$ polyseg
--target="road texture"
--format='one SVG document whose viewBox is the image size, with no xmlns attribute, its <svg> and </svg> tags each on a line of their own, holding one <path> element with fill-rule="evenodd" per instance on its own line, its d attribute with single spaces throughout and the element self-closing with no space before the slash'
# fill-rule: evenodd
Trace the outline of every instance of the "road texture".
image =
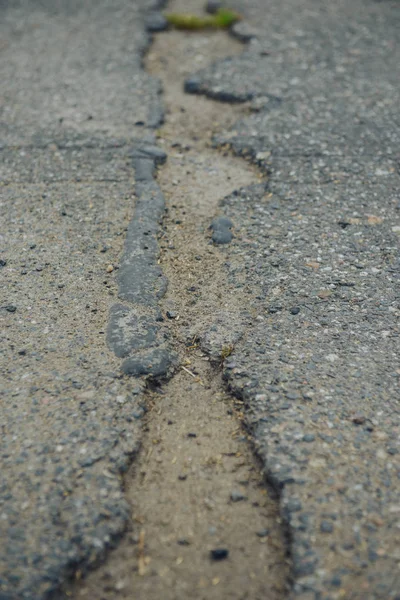
<svg viewBox="0 0 400 600">
<path fill-rule="evenodd" d="M 223 370 L 226 391 L 240 400 L 244 425 L 250 433 L 268 483 L 276 492 L 291 565 L 286 597 L 298 600 L 396 600 L 400 599 L 399 364 L 400 123 L 400 6 L 397 0 L 312 1 L 308 0 L 232 3 L 245 17 L 231 32 L 247 44 L 243 52 L 186 74 L 185 92 L 207 97 L 227 114 L 244 104 L 238 123 L 222 121 L 213 143 L 219 156 L 235 154 L 253 165 L 255 183 L 244 182 L 185 225 L 186 206 L 175 204 L 171 189 L 183 187 L 185 182 L 156 176 L 155 167 L 164 163 L 169 152 L 153 132 L 162 125 L 163 103 L 159 82 L 143 70 L 142 57 L 150 42 L 144 26 L 152 3 L 139 1 L 31 2 L 0 2 L 1 143 L 1 315 L 4 325 L 1 410 L 0 555 L 0 600 L 59 598 L 62 583 L 104 560 L 134 516 L 121 479 L 139 450 L 147 389 L 163 383 L 184 360 L 181 344 L 194 345 Z M 197 249 L 200 233 L 213 252 L 204 247 L 182 268 L 174 250 Z M 198 117 L 187 123 L 189 137 L 203 137 L 201 108 Z M 173 378 L 169 393 L 178 397 L 182 379 Z M 217 279 L 209 289 L 206 285 L 213 265 Z M 164 188 L 168 191 L 168 218 L 159 226 L 166 207 Z M 100 597 L 119 598 L 118 586 Z M 204 168 L 194 156 L 190 170 Z M 165 137 L 175 149 L 182 141 Z"/>
<path fill-rule="evenodd" d="M 1 195 L 2 199 L 1 238 L 2 397 L 1 404 L 1 511 L 0 598 L 47 598 L 74 567 L 97 559 L 126 526 L 129 510 L 122 491 L 120 476 L 126 469 L 139 445 L 139 423 L 144 414 L 140 381 L 121 378 L 120 361 L 106 346 L 107 322 L 118 319 L 118 307 L 114 265 L 119 261 L 126 236 L 125 263 L 121 263 L 121 300 L 128 294 L 122 265 L 129 262 L 130 232 L 136 227 L 137 217 L 126 234 L 133 207 L 134 163 L 160 160 L 164 154 L 154 149 L 151 128 L 159 124 L 162 114 L 158 82 L 143 72 L 141 61 L 149 40 L 144 27 L 144 9 L 149 10 L 149 2 L 19 2 L 1 3 Z M 155 322 L 149 333 L 146 328 L 148 315 L 140 315 L 126 326 L 126 335 L 136 326 L 139 347 L 151 346 L 157 334 Z M 107 334 L 120 357 L 123 343 L 117 326 Z M 137 288 L 151 277 L 143 261 L 138 260 Z M 142 198 L 153 193 L 159 206 L 159 197 L 144 185 L 135 191 Z M 149 228 L 157 221 L 157 209 L 153 207 Z M 152 276 L 160 278 L 154 266 Z"/>
<path fill-rule="evenodd" d="M 185 90 L 229 102 L 251 100 L 254 112 L 215 141 L 256 162 L 269 178 L 266 187 L 243 189 L 224 200 L 224 213 L 237 226 L 232 254 L 244 257 L 243 274 L 232 265 L 230 273 L 233 280 L 244 274 L 246 282 L 259 291 L 250 296 L 260 316 L 225 365 L 224 375 L 232 392 L 246 400 L 249 420 L 269 477 L 282 491 L 282 510 L 291 527 L 294 584 L 293 598 L 400 598 L 399 447 L 399 329 L 400 157 L 399 153 L 400 59 L 399 47 L 400 11 L 399 2 L 363 2 L 290 2 L 248 3 L 243 9 L 252 27 L 239 26 L 239 33 L 254 36 L 242 56 L 225 59 L 187 78 Z"/>
</svg>

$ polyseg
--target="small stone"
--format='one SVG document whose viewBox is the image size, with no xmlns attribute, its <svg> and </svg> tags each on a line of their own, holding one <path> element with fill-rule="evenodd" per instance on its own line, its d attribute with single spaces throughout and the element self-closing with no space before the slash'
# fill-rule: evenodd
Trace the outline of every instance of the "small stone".
<svg viewBox="0 0 400 600">
<path fill-rule="evenodd" d="M 184 481 L 187 479 L 187 475 L 185 474 L 180 474 L 178 477 L 179 480 Z"/>
<path fill-rule="evenodd" d="M 232 491 L 230 495 L 230 498 L 232 502 L 237 502 L 247 500 L 247 497 L 239 491 Z"/>
<path fill-rule="evenodd" d="M 307 442 L 311 442 L 315 441 L 315 435 L 313 434 L 305 434 L 303 437 L 303 441 Z"/>
<path fill-rule="evenodd" d="M 221 216 L 223 217 L 218 217 L 214 219 L 213 220 L 210 226 L 210 228 L 214 230 L 219 229 L 231 228 L 233 225 L 233 223 L 229 218 Z"/>
<path fill-rule="evenodd" d="M 233 237 L 231 230 L 233 226 L 232 222 L 229 218 L 221 216 L 223 217 L 218 217 L 213 220 L 209 228 L 213 231 L 212 236 L 212 241 L 216 244 L 227 244 L 231 242 Z"/>
<path fill-rule="evenodd" d="M 248 42 L 252 39 L 258 37 L 259 33 L 256 29 L 249 24 L 244 21 L 239 21 L 232 26 L 232 32 L 234 36 L 244 43 Z"/>
<path fill-rule="evenodd" d="M 12 313 L 16 312 L 17 308 L 16 306 L 12 305 L 7 305 L 6 307 L 5 305 L 5 309 L 9 312 Z"/>
<path fill-rule="evenodd" d="M 196 438 L 197 436 L 197 434 L 192 432 L 190 432 L 186 435 L 190 438 Z"/>
<path fill-rule="evenodd" d="M 158 32 L 166 30 L 168 28 L 169 24 L 166 18 L 159 12 L 155 12 L 150 14 L 146 20 L 146 27 L 147 31 L 152 32 Z"/>
<path fill-rule="evenodd" d="M 0 259 L 0 267 L 5 267 L 7 265 L 7 261 L 3 259 Z"/>
<path fill-rule="evenodd" d="M 176 319 L 178 317 L 178 313 L 175 311 L 171 310 L 166 312 L 166 316 L 170 319 Z"/>
<path fill-rule="evenodd" d="M 229 555 L 229 550 L 225 548 L 218 548 L 210 551 L 210 558 L 214 561 L 220 561 L 226 559 Z"/>
<path fill-rule="evenodd" d="M 267 537 L 269 534 L 269 529 L 265 528 L 256 532 L 256 535 L 261 538 Z"/>
<path fill-rule="evenodd" d="M 215 244 L 219 245 L 228 244 L 232 241 L 233 236 L 231 231 L 227 230 L 218 230 L 213 232 L 212 236 L 212 240 Z"/>
<path fill-rule="evenodd" d="M 320 525 L 320 531 L 323 533 L 332 533 L 334 529 L 333 523 L 329 522 L 331 521 L 323 520 Z"/>
<path fill-rule="evenodd" d="M 283 308 L 280 306 L 269 306 L 268 311 L 270 314 L 274 314 L 280 311 Z"/>
<path fill-rule="evenodd" d="M 294 315 L 298 314 L 300 311 L 300 307 L 292 307 L 290 310 L 291 314 Z"/>
<path fill-rule="evenodd" d="M 186 79 L 184 83 L 184 91 L 187 93 L 199 93 L 201 88 L 201 84 L 199 80 L 193 77 L 193 78 Z"/>
<path fill-rule="evenodd" d="M 113 272 L 114 269 L 113 264 L 112 266 L 111 264 L 107 266 L 106 271 L 109 273 Z"/>
<path fill-rule="evenodd" d="M 218 10 L 223 7 L 223 3 L 219 0 L 208 0 L 205 7 L 206 12 L 213 14 L 217 13 Z"/>
<path fill-rule="evenodd" d="M 363 424 L 366 422 L 366 418 L 365 416 L 360 414 L 357 414 L 353 416 L 352 421 L 354 424 L 359 425 Z"/>
<path fill-rule="evenodd" d="M 190 544 L 189 540 L 188 540 L 185 538 L 181 538 L 177 540 L 177 543 L 182 546 L 189 546 Z"/>
<path fill-rule="evenodd" d="M 335 575 L 331 580 L 331 585 L 335 587 L 340 587 L 342 585 L 342 581 L 340 577 L 337 575 Z"/>
</svg>

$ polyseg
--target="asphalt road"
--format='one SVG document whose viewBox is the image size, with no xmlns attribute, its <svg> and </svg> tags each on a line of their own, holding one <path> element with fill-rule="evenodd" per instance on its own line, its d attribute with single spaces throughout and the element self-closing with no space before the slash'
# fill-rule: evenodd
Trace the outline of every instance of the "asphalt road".
<svg viewBox="0 0 400 600">
<path fill-rule="evenodd" d="M 75 566 L 96 560 L 124 529 L 130 512 L 123 495 L 120 478 L 139 446 L 139 422 L 143 415 L 140 381 L 121 378 L 119 359 L 106 347 L 107 326 L 118 291 L 113 266 L 119 262 L 133 208 L 134 161 L 152 154 L 153 130 L 162 116 L 158 82 L 143 72 L 140 61 L 149 41 L 144 26 L 144 13 L 150 6 L 149 2 L 103 1 L 1 2 L 0 30 L 1 128 L 1 301 L 2 335 L 0 533 L 0 595 L 1 599 L 47 599 Z"/>
<path fill-rule="evenodd" d="M 400 123 L 400 3 L 396 0 L 269 1 L 253 0 L 236 6 L 246 18 L 234 31 L 249 42 L 242 55 L 225 59 L 187 78 L 186 90 L 226 102 L 249 102 L 252 113 L 214 141 L 253 161 L 268 178 L 267 184 L 241 189 L 224 200 L 220 208 L 233 223 L 233 239 L 227 250 L 225 263 L 230 284 L 249 289 L 247 309 L 256 317 L 223 365 L 228 390 L 245 400 L 246 418 L 268 478 L 278 491 L 293 564 L 293 600 L 400 599 L 399 362 Z M 1 405 L 0 560 L 0 600 L 56 598 L 60 583 L 78 567 L 96 563 L 123 531 L 130 513 L 121 488 L 121 477 L 139 448 L 145 379 L 123 377 L 120 372 L 164 377 L 176 360 L 163 335 L 157 304 L 166 287 L 156 263 L 158 222 L 164 206 L 162 194 L 152 178 L 153 164 L 166 158 L 155 147 L 154 131 L 163 118 L 159 83 L 143 71 L 141 58 L 149 42 L 144 23 L 151 4 L 144 1 L 0 2 L 1 251 L 1 317 L 3 321 Z M 151 262 L 142 246 L 134 244 L 145 225 Z M 134 172 L 139 202 L 142 212 L 133 214 Z M 129 289 L 132 272 L 139 284 Z M 223 335 L 231 337 L 227 321 Z M 210 332 L 203 331 L 204 347 Z"/>
<path fill-rule="evenodd" d="M 258 314 L 257 322 L 247 333 L 246 340 L 225 363 L 225 377 L 232 391 L 247 401 L 249 422 L 270 480 L 281 490 L 283 512 L 289 524 L 292 548 L 294 584 L 292 598 L 372 598 L 400 598 L 399 545 L 399 398 L 400 154 L 399 108 L 400 104 L 400 3 L 363 1 L 348 2 L 268 2 L 250 2 L 243 9 L 252 28 L 240 25 L 238 32 L 253 36 L 243 55 L 222 60 L 187 78 L 186 90 L 233 103 L 250 99 L 254 112 L 217 139 L 216 144 L 228 144 L 239 154 L 252 159 L 269 178 L 267 185 L 243 190 L 224 201 L 224 212 L 237 226 L 232 258 L 242 257 L 245 266 L 228 265 L 232 281 L 245 282 L 253 289 L 252 302 Z"/>
</svg>

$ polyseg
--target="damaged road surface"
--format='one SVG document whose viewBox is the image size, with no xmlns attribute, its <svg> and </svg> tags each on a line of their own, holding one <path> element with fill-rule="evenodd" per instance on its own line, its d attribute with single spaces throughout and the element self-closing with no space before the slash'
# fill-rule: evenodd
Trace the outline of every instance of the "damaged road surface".
<svg viewBox="0 0 400 600">
<path fill-rule="evenodd" d="M 146 31 L 164 28 L 158 3 L 118 1 L 2 3 L 0 8 L 1 138 L 1 303 L 2 334 L 0 532 L 0 600 L 94 599 L 141 599 L 396 600 L 400 599 L 399 327 L 400 164 L 399 159 L 400 4 L 395 0 L 302 1 L 230 2 L 244 18 L 229 31 L 161 31 L 151 41 Z M 204 13 L 202 1 L 170 2 L 167 11 Z"/>
</svg>

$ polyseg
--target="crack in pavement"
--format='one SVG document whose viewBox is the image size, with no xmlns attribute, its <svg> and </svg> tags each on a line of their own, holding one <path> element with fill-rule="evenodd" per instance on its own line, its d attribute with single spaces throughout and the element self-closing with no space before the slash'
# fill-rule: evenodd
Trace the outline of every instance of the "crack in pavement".
<svg viewBox="0 0 400 600">
<path fill-rule="evenodd" d="M 237 118 L 238 113 L 229 114 L 219 105 L 200 98 L 194 100 L 183 92 L 182 77 L 197 65 L 200 56 L 206 62 L 213 56 L 240 50 L 240 46 L 226 36 L 207 33 L 191 37 L 186 34 L 171 32 L 156 38 L 146 58 L 147 69 L 163 81 L 166 120 L 158 135 L 158 143 L 168 149 L 168 162 L 157 172 L 157 181 L 165 198 L 167 209 L 159 236 L 160 255 L 158 261 L 168 284 L 158 299 L 147 294 L 160 272 L 148 281 L 143 270 L 133 296 L 126 295 L 124 277 L 120 277 L 120 295 L 151 307 L 152 312 L 144 333 L 138 336 L 138 307 L 113 306 L 108 342 L 121 356 L 128 352 L 130 343 L 140 347 L 144 339 L 157 350 L 155 327 L 167 328 L 168 344 L 181 357 L 175 375 L 167 382 L 161 380 L 168 373 L 152 373 L 147 395 L 148 411 L 140 455 L 124 480 L 125 495 L 131 507 L 132 517 L 128 533 L 102 566 L 69 589 L 67 597 L 129 598 L 133 592 L 136 597 L 149 599 L 208 598 L 241 598 L 248 594 L 255 598 L 283 599 L 287 595 L 290 570 L 285 529 L 279 514 L 279 503 L 274 490 L 266 484 L 263 470 L 251 450 L 251 439 L 243 426 L 243 403 L 225 395 L 220 366 L 254 319 L 246 308 L 246 290 L 240 292 L 229 285 L 223 272 L 224 252 L 218 243 L 229 243 L 235 233 L 234 224 L 218 217 L 219 203 L 224 196 L 244 185 L 263 185 L 258 172 L 240 159 L 211 148 L 211 135 Z M 140 211 L 135 216 L 141 227 L 148 227 L 147 214 L 153 220 L 151 253 L 154 261 L 158 248 L 154 238 L 160 214 L 151 217 L 151 203 L 143 220 Z M 153 163 L 135 164 L 146 184 L 153 176 Z M 124 251 L 135 261 L 129 238 Z M 135 368 L 132 374 L 141 375 L 135 358 Z M 214 556 L 227 555 L 226 560 L 213 560 Z M 136 235 L 132 240 L 137 245 L 143 239 Z M 141 276 L 147 289 L 141 292 Z"/>
</svg>

